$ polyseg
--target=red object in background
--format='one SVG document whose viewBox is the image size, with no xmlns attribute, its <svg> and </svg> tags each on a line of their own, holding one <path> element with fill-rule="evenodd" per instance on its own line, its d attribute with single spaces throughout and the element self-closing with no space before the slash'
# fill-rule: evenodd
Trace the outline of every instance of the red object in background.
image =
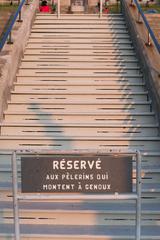
<svg viewBox="0 0 160 240">
<path fill-rule="evenodd" d="M 109 10 L 110 9 L 106 8 L 104 10 L 103 8 L 103 13 L 108 14 L 109 14 Z"/>
<path fill-rule="evenodd" d="M 49 6 L 40 6 L 40 12 L 50 12 L 50 10 L 51 10 Z"/>
</svg>

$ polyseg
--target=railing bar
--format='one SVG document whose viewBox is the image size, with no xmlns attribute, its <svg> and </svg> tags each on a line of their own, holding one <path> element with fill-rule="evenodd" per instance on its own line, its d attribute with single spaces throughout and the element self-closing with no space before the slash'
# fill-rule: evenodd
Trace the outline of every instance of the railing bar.
<svg viewBox="0 0 160 240">
<path fill-rule="evenodd" d="M 66 154 L 70 155 L 71 154 L 76 154 L 74 155 L 79 154 L 106 154 L 110 155 L 117 154 L 124 154 L 135 155 L 138 153 L 135 151 L 115 151 L 111 150 L 113 151 L 107 150 L 109 151 L 104 151 L 82 150 L 76 151 L 78 150 L 68 151 L 59 151 L 57 150 L 54 151 L 50 150 L 52 151 L 43 150 L 45 151 L 41 150 L 23 150 L 21 151 L 17 150 L 16 153 L 20 155 L 27 154 L 27 155 L 38 154 L 44 154 L 48 155 L 52 154 L 56 155 L 57 154 Z"/>
<path fill-rule="evenodd" d="M 8 28 L 8 29 L 4 34 L 0 42 L 0 51 L 2 49 L 11 31 L 14 24 L 15 23 L 19 13 L 21 10 L 24 4 L 25 0 L 22 0 L 18 7 L 18 8 Z"/>
<path fill-rule="evenodd" d="M 61 8 L 60 4 L 60 0 L 57 0 L 57 17 L 59 20 L 60 16 L 60 8 Z"/>
<path fill-rule="evenodd" d="M 100 10 L 99 15 L 100 19 L 102 17 L 103 5 L 103 4 L 102 0 L 100 0 L 100 7 L 99 12 Z"/>
<path fill-rule="evenodd" d="M 146 26 L 147 30 L 148 30 L 151 37 L 159 53 L 160 53 L 160 45 L 157 40 L 154 34 L 154 33 L 151 28 L 148 22 L 146 17 L 145 16 L 138 2 L 136 1 L 138 0 L 134 0 L 135 3 L 139 12 L 140 13 L 143 20 Z"/>
<path fill-rule="evenodd" d="M 137 204 L 136 209 L 136 240 L 140 240 L 141 238 L 141 155 L 140 151 L 138 151 L 137 156 L 137 161 L 136 168 L 137 166 L 136 173 L 136 190 L 138 198 L 137 199 L 136 206 Z"/>
<path fill-rule="evenodd" d="M 54 195 L 48 194 L 39 194 L 39 193 L 37 194 L 18 194 L 17 197 L 20 200 L 56 200 L 94 200 L 92 201 L 97 200 L 137 200 L 138 197 L 137 194 L 104 194 L 100 195 L 90 194 L 74 194 L 70 195 L 64 194 L 58 194 Z"/>
<path fill-rule="evenodd" d="M 111 153 L 112 152 L 102 151 L 95 152 L 93 151 L 81 151 L 77 152 L 76 150 L 76 152 L 72 151 L 47 151 L 49 152 L 34 150 L 30 152 L 29 150 L 18 150 L 16 151 L 17 155 L 21 155 L 25 154 L 27 155 L 31 155 L 35 153 L 36 154 L 55 154 L 53 155 L 60 154 L 80 154 L 78 153 L 83 154 L 87 154 L 85 153 L 90 154 L 126 154 L 132 155 L 133 153 L 133 156 L 137 154 L 137 152 L 135 151 L 131 152 L 127 152 L 123 151 L 119 152 L 120 151 L 114 152 L 114 151 Z M 159 156 L 160 151 L 158 152 L 141 152 L 141 156 L 152 156 L 152 155 L 154 156 L 158 154 Z M 2 150 L 4 149 L 0 150 L 0 154 L 5 155 L 11 154 L 16 150 L 11 149 L 13 150 Z"/>
<path fill-rule="evenodd" d="M 17 170 L 17 166 L 16 153 L 14 150 L 12 157 L 12 177 L 13 181 L 12 179 L 13 185 L 13 203 L 14 219 L 15 236 L 15 240 L 20 240 L 20 233 L 19 216 L 19 215 L 18 196 L 17 198 L 18 194 L 18 181 Z"/>
</svg>

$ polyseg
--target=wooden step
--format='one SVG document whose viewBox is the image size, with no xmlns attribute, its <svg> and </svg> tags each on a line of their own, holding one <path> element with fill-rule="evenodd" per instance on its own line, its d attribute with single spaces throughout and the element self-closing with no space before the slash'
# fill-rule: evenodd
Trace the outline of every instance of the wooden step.
<svg viewBox="0 0 160 240">
<path fill-rule="evenodd" d="M 31 32 L 30 39 L 36 38 L 43 39 L 55 39 L 59 38 L 63 39 L 67 39 L 72 38 L 70 39 L 78 38 L 79 40 L 82 39 L 107 39 L 105 38 L 112 39 L 112 38 L 119 39 L 129 39 L 128 33 L 117 32 L 117 33 L 112 32 L 104 33 L 98 33 L 94 32 L 90 33 L 86 31 L 85 33 L 79 33 L 78 30 L 76 34 L 75 32 L 69 33 L 67 31 L 65 32 L 46 32 Z"/>
<path fill-rule="evenodd" d="M 49 47 L 48 51 L 44 48 L 37 48 L 39 49 L 33 48 L 35 49 L 26 48 L 24 54 L 28 54 L 31 53 L 36 55 L 37 54 L 48 52 L 61 52 L 64 56 L 67 52 L 68 53 L 76 55 L 79 55 L 81 52 L 81 55 L 85 56 L 86 55 L 91 55 L 97 53 L 96 57 L 98 54 L 102 54 L 100 56 L 106 55 L 110 53 L 117 53 L 119 54 L 124 52 L 125 53 L 133 53 L 133 47 L 129 46 L 121 46 L 121 44 L 118 48 L 117 45 L 109 46 L 105 48 L 103 47 L 105 46 L 99 47 L 87 47 L 86 49 L 84 44 L 83 47 L 79 45 L 79 47 L 72 48 L 74 47 L 73 45 L 71 49 L 70 47 L 69 49 L 65 47 L 61 48 L 57 47 Z M 81 51 L 84 50 L 86 51 Z M 113 54 L 112 56 L 114 56 Z"/>
<path fill-rule="evenodd" d="M 62 77 L 67 75 L 70 77 L 92 77 L 90 76 L 99 77 L 111 77 L 115 76 L 120 77 L 126 77 L 131 76 L 136 77 L 140 77 L 141 75 L 139 72 L 139 70 L 132 70 L 124 69 L 126 70 L 121 69 L 105 70 L 89 70 L 81 71 L 83 70 L 66 69 L 62 70 L 64 69 L 42 69 L 35 70 L 37 69 L 19 69 L 17 76 L 33 76 L 31 77 L 38 76 L 44 76 L 49 77 L 47 76 L 52 76 L 56 77 L 57 76 Z"/>
<path fill-rule="evenodd" d="M 93 30 L 98 32 L 100 30 L 112 30 L 110 31 L 117 30 L 126 30 L 126 26 L 123 24 L 117 24 L 107 23 L 107 22 L 103 24 L 99 23 L 96 24 L 90 23 L 90 25 L 85 23 L 81 24 L 74 24 L 70 23 L 66 24 L 60 23 L 62 24 L 54 24 L 50 22 L 47 23 L 43 24 L 37 23 L 39 24 L 33 24 L 32 26 L 32 30 L 44 30 L 48 29 L 48 31 L 53 30 L 61 29 L 62 31 L 68 29 L 66 30 L 70 30 L 69 31 L 73 29 L 75 30 L 79 29 L 80 30 L 84 29 Z"/>
<path fill-rule="evenodd" d="M 46 38 L 48 39 L 40 38 L 35 38 L 30 37 L 28 41 L 27 46 L 31 44 L 50 44 L 50 43 L 57 44 L 92 44 L 96 45 L 103 44 L 126 44 L 132 44 L 132 42 L 129 37 L 130 36 L 123 38 L 125 37 L 112 36 L 114 37 L 104 38 L 97 38 L 79 38 L 81 39 L 74 37 L 73 38 L 69 37 L 64 39 L 65 38 L 54 39 L 56 38 Z"/>
<path fill-rule="evenodd" d="M 43 68 L 44 69 L 82 69 L 101 69 L 105 70 L 112 69 L 117 69 L 115 68 L 122 69 L 140 70 L 140 67 L 136 65 L 138 64 L 133 62 L 129 63 L 121 63 L 115 62 L 115 63 L 111 61 L 105 62 L 90 62 L 86 61 L 84 65 L 84 62 L 68 62 L 70 61 L 66 62 L 61 61 L 57 62 L 52 61 L 39 61 L 41 62 L 35 61 L 25 61 L 23 60 L 21 64 L 20 69 L 35 69 L 33 68 L 39 69 Z"/>
<path fill-rule="evenodd" d="M 52 26 L 55 25 L 85 25 L 87 24 L 88 26 L 93 25 L 102 25 L 106 26 L 107 24 L 126 25 L 126 24 L 123 18 L 118 18 L 99 19 L 100 20 L 94 19 L 74 19 L 74 22 L 73 19 L 66 19 L 60 18 L 62 19 L 57 19 L 53 18 L 49 19 L 46 18 L 40 19 L 36 17 L 34 23 L 34 25 L 46 25 L 51 24 Z"/>
<path fill-rule="evenodd" d="M 10 92 L 12 93 L 19 94 L 31 94 L 29 93 L 36 94 L 51 94 L 51 95 L 55 94 L 62 95 L 62 94 L 67 95 L 73 95 L 77 94 L 80 95 L 84 94 L 91 95 L 97 95 L 108 98 L 112 96 L 116 95 L 120 97 L 123 96 L 125 99 L 125 94 L 126 96 L 126 97 L 132 95 L 130 96 L 139 95 L 148 95 L 148 91 L 145 91 L 138 88 L 138 90 L 133 92 L 131 88 L 126 86 L 122 88 L 120 88 L 117 84 L 117 87 L 101 86 L 77 86 L 79 87 L 75 86 L 46 86 L 42 85 L 38 86 L 23 86 L 15 85 L 14 90 Z"/>
<path fill-rule="evenodd" d="M 124 18 L 122 14 L 103 14 L 103 15 L 100 19 L 99 14 L 75 14 L 75 12 L 72 16 L 72 14 L 61 14 L 60 19 L 58 19 L 56 14 L 37 13 L 36 14 L 36 19 L 44 20 L 45 19 L 53 19 L 59 21 L 57 20 L 63 21 L 68 20 L 72 20 L 74 22 L 75 20 L 82 21 L 88 21 L 86 22 L 93 20 L 99 21 L 101 22 L 102 20 L 106 21 L 114 19 L 119 21 L 120 20 L 124 20 Z"/>
<path fill-rule="evenodd" d="M 111 57 L 104 56 L 106 57 L 87 56 L 84 58 L 81 56 L 71 56 L 63 57 L 59 56 L 55 57 L 44 57 L 44 58 L 40 56 L 41 57 L 34 55 L 25 55 L 21 62 L 23 63 L 21 64 L 28 63 L 35 63 L 40 64 L 41 62 L 44 63 L 48 64 L 51 62 L 62 64 L 67 64 L 67 63 L 71 64 L 72 63 L 76 64 L 87 63 L 91 65 L 96 63 L 99 65 L 100 63 L 105 64 L 112 65 L 110 64 L 116 65 L 129 66 L 132 64 L 135 66 L 138 66 L 138 61 L 132 57 L 125 60 L 125 59 Z"/>
<path fill-rule="evenodd" d="M 43 77 L 43 81 L 41 80 L 37 80 L 36 78 L 33 80 L 29 78 L 27 79 L 18 79 L 18 82 L 16 82 L 15 81 L 14 86 L 20 87 L 21 86 L 34 86 L 34 87 L 38 86 L 40 87 L 48 85 L 47 86 L 57 87 L 57 86 L 61 87 L 62 85 L 66 87 L 71 87 L 80 86 L 78 87 L 87 86 L 101 86 L 106 87 L 109 89 L 122 89 L 126 88 L 127 89 L 131 89 L 134 91 L 138 90 L 142 91 L 142 89 L 145 90 L 145 84 L 141 82 L 130 83 L 129 81 L 114 79 L 116 80 L 103 80 L 85 79 L 81 80 L 79 79 L 75 80 L 71 79 L 68 79 L 68 81 L 63 79 L 58 81 L 50 80 L 45 80 Z"/>
<path fill-rule="evenodd" d="M 82 225 L 90 226 L 91 225 L 104 225 L 109 226 L 113 225 L 113 220 L 115 225 L 119 225 L 127 224 L 131 226 L 135 224 L 135 208 L 134 204 L 130 203 L 125 203 L 126 208 L 123 203 L 118 204 L 112 203 L 108 203 L 107 205 L 102 203 L 102 207 L 97 203 L 93 205 L 90 201 L 90 203 L 75 204 L 67 203 L 69 204 L 61 203 L 51 203 L 53 204 L 46 203 L 32 202 L 34 206 L 31 206 L 31 202 L 20 204 L 20 215 L 22 224 L 39 224 L 40 227 L 42 223 L 43 224 L 47 224 L 60 225 L 68 224 L 77 226 L 79 225 L 78 218 Z M 157 221 L 157 225 L 159 225 L 158 215 L 159 213 L 159 205 L 155 203 L 156 210 L 150 205 L 152 204 L 142 204 L 142 223 L 141 221 L 142 226 L 148 225 L 153 226 Z M 7 205 L 2 202 L 0 205 L 4 210 L 3 215 L 4 213 L 4 219 L 0 219 L 1 224 L 8 223 L 13 223 L 13 213 L 9 202 Z M 149 214 L 152 214 L 153 219 L 152 222 L 149 218 Z M 67 221 L 69 218 L 71 222 L 67 223 Z M 147 206 L 149 209 L 145 210 Z M 87 206 L 90 204 L 92 207 Z"/>
<path fill-rule="evenodd" d="M 58 82 L 58 84 L 61 83 L 63 84 L 73 82 L 76 84 L 76 82 L 81 83 L 81 85 L 85 85 L 85 81 L 87 84 L 87 81 L 92 82 L 102 85 L 104 84 L 104 87 L 110 80 L 113 84 L 114 83 L 120 82 L 124 84 L 130 83 L 134 84 L 135 83 L 143 83 L 143 76 L 141 75 L 137 75 L 118 76 L 115 74 L 116 75 L 98 76 L 86 76 L 88 77 L 80 76 L 66 76 L 66 75 L 62 77 L 60 76 L 46 76 L 48 77 L 40 76 L 25 76 L 23 75 L 21 76 L 17 74 L 17 83 L 22 82 L 22 83 L 27 81 L 28 82 L 30 83 L 31 82 L 36 84 L 38 80 L 39 81 L 43 82 L 47 81 L 52 83 L 56 85 Z M 91 85 L 91 86 L 94 85 L 93 83 Z"/>
<path fill-rule="evenodd" d="M 54 115 L 51 113 L 37 112 L 39 113 L 29 112 L 25 112 L 23 111 L 19 112 L 15 111 L 11 112 L 6 111 L 5 114 L 5 122 L 8 121 L 12 121 L 16 122 L 18 121 L 35 123 L 33 122 L 41 122 L 43 123 L 52 121 L 59 124 L 68 123 L 72 122 L 83 123 L 89 122 L 90 123 L 100 123 L 107 124 L 122 123 L 127 124 L 131 123 L 140 124 L 151 124 L 155 122 L 155 114 L 152 112 L 148 112 L 144 113 L 144 112 L 128 114 L 130 113 L 119 113 L 118 115 L 115 113 L 100 113 L 96 112 L 86 113 L 82 112 L 72 113 L 74 112 L 62 113 L 63 112 L 58 113 L 55 111 Z"/>
<path fill-rule="evenodd" d="M 45 26 L 40 26 L 32 27 L 31 33 L 66 33 L 78 33 L 78 34 L 82 33 L 86 34 L 85 33 L 89 34 L 88 33 L 92 34 L 94 33 L 96 34 L 101 33 L 105 34 L 106 33 L 128 33 L 128 32 L 125 26 L 119 26 L 113 25 L 104 27 L 88 26 L 84 27 L 80 25 L 72 26 L 74 27 L 66 26 L 67 27 L 56 26 L 51 28 L 48 24 L 48 28 L 46 24 L 46 28 Z"/>
<path fill-rule="evenodd" d="M 93 124 L 68 124 L 58 125 L 54 123 L 50 122 L 51 123 L 43 124 L 38 123 L 34 124 L 27 124 L 27 125 L 19 123 L 15 124 L 16 123 L 4 123 L 0 125 L 1 127 L 1 135 L 16 135 L 45 136 L 66 136 L 71 137 L 76 135 L 77 136 L 110 136 L 110 135 L 119 137 L 124 136 L 158 136 L 158 126 L 156 125 L 148 125 L 144 126 L 132 125 L 110 125 L 104 126 L 101 124 Z"/>
<path fill-rule="evenodd" d="M 57 103 L 52 104 L 50 103 L 40 104 L 32 102 L 30 103 L 22 103 L 16 104 L 12 103 L 8 104 L 8 108 L 7 111 L 14 111 L 16 108 L 16 111 L 37 112 L 42 111 L 45 113 L 50 112 L 54 113 L 54 111 L 65 112 L 70 111 L 74 111 L 75 113 L 81 111 L 88 113 L 93 111 L 97 111 L 100 113 L 104 113 L 113 111 L 119 113 L 126 112 L 130 113 L 134 112 L 149 111 L 151 110 L 151 104 L 150 100 L 145 102 L 133 102 L 132 104 L 128 103 L 112 103 L 112 102 L 105 104 L 107 103 L 101 103 L 97 104 L 96 102 L 89 103 L 77 102 L 65 103 L 61 104 Z"/>
<path fill-rule="evenodd" d="M 126 149 L 135 150 L 139 149 L 142 151 L 159 151 L 160 137 L 119 137 L 117 140 L 117 137 L 102 137 L 104 136 L 96 137 L 81 137 L 73 136 L 72 138 L 65 136 L 59 137 L 45 136 L 44 135 L 42 139 L 40 136 L 14 136 L 8 135 L 10 136 L 0 136 L 0 149 L 4 150 L 9 149 L 7 150 L 20 149 L 40 149 L 65 150 L 85 150 L 87 145 L 88 151 L 95 149 L 99 150 L 110 149 L 110 148 L 115 149 L 119 149 L 128 150 Z"/>
<path fill-rule="evenodd" d="M 60 104 L 67 103 L 69 104 L 73 102 L 86 103 L 92 103 L 92 102 L 96 104 L 102 103 L 108 105 L 106 104 L 111 104 L 111 103 L 119 105 L 119 103 L 124 104 L 131 104 L 135 103 L 144 102 L 148 100 L 148 99 L 147 95 L 143 94 L 119 94 L 117 95 L 115 94 L 107 96 L 104 94 L 86 94 L 85 92 L 84 96 L 81 92 L 81 94 L 77 93 L 73 94 L 49 94 L 45 94 L 41 92 L 40 95 L 37 91 L 37 93 L 33 92 L 31 96 L 29 93 L 29 89 L 24 95 L 19 92 L 12 92 L 11 98 L 12 99 L 8 101 L 7 100 L 8 104 L 12 103 L 16 104 L 27 103 L 27 102 L 31 104 L 34 103 L 41 104 L 45 103 Z M 22 98 L 22 94 L 23 96 L 23 100 L 21 100 Z"/>
<path fill-rule="evenodd" d="M 28 225 L 23 224 L 21 227 L 22 236 L 24 236 L 28 235 L 31 239 L 35 237 L 35 238 L 39 238 L 48 239 L 51 237 L 55 239 L 61 239 L 65 240 L 72 239 L 78 240 L 76 239 L 106 239 L 108 238 L 122 240 L 130 239 L 134 239 L 135 235 L 135 226 L 128 226 L 124 225 L 120 226 L 110 226 L 106 227 L 106 225 L 96 226 L 84 226 L 82 227 L 81 225 L 77 226 L 72 225 L 58 226 L 60 225 L 55 226 L 51 225 L 41 225 L 40 229 L 39 226 L 35 225 L 28 224 Z M 143 226 L 142 229 L 142 239 L 146 240 L 147 239 L 151 239 L 145 236 L 148 235 L 148 234 L 152 236 L 152 240 L 158 239 L 160 235 L 160 230 L 159 226 Z M 10 224 L 2 224 L 0 227 L 1 232 L 1 236 L 4 236 L 6 232 L 7 232 L 6 236 L 10 236 L 11 232 L 13 235 L 13 226 Z"/>
</svg>

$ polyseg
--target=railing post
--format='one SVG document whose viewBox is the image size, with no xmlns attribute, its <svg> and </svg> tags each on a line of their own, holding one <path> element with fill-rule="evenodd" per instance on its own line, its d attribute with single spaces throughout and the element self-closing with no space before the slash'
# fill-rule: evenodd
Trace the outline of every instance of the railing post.
<svg viewBox="0 0 160 240">
<path fill-rule="evenodd" d="M 21 9 L 19 12 L 19 20 L 18 18 L 17 22 L 22 22 L 23 21 L 21 17 Z M 20 5 L 20 0 L 18 1 L 18 5 Z"/>
<path fill-rule="evenodd" d="M 99 15 L 100 19 L 102 16 L 103 6 L 103 2 L 102 1 L 104 0 L 100 0 L 100 10 Z"/>
<path fill-rule="evenodd" d="M 138 12 L 137 17 L 137 21 L 136 22 L 140 24 L 142 23 L 141 19 L 141 15 L 139 11 Z"/>
<path fill-rule="evenodd" d="M 17 22 L 23 22 L 22 18 L 21 17 L 21 10 L 19 13 L 19 20 L 18 18 Z"/>
<path fill-rule="evenodd" d="M 30 5 L 29 2 L 29 0 L 26 0 L 25 6 L 26 5 Z"/>
<path fill-rule="evenodd" d="M 18 181 L 17 166 L 16 153 L 14 150 L 12 157 L 12 176 L 13 192 L 13 204 L 14 216 L 14 220 L 15 236 L 15 240 L 20 240 L 20 233 L 19 216 L 18 197 L 17 199 L 18 191 Z"/>
<path fill-rule="evenodd" d="M 131 0 L 130 5 L 132 8 L 134 5 L 133 0 Z"/>
<path fill-rule="evenodd" d="M 60 18 L 60 0 L 57 0 L 57 18 Z"/>
<path fill-rule="evenodd" d="M 123 5 L 122 0 L 120 0 L 120 13 L 123 13 Z"/>
<path fill-rule="evenodd" d="M 137 194 L 138 198 L 137 196 L 136 211 L 136 240 L 140 240 L 141 238 L 141 184 L 142 186 L 141 179 L 141 157 L 142 159 L 140 151 L 138 151 L 137 154 L 136 171 L 136 190 Z"/>
<path fill-rule="evenodd" d="M 8 38 L 7 44 L 13 44 L 12 37 L 12 32 L 10 31 Z"/>
<path fill-rule="evenodd" d="M 148 30 L 147 37 L 147 42 L 144 44 L 147 46 L 151 46 L 152 45 L 151 40 L 150 34 Z"/>
</svg>

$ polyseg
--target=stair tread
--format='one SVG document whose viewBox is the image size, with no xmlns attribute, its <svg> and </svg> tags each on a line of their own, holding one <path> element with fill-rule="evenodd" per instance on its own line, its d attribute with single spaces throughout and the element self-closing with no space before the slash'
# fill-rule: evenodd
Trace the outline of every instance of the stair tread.
<svg viewBox="0 0 160 240">
<path fill-rule="evenodd" d="M 128 203 L 124 202 L 124 204 L 120 203 L 119 204 L 115 203 L 99 203 L 101 204 L 89 202 L 91 203 L 89 203 L 85 202 L 80 204 L 78 203 L 71 203 L 51 202 L 22 202 L 24 203 L 20 203 L 20 209 L 30 211 L 46 212 L 47 211 L 60 212 L 64 211 L 64 213 L 71 212 L 73 211 L 75 213 L 77 212 L 92 213 L 96 212 L 103 213 L 131 213 L 135 212 L 135 204 Z M 152 212 L 158 215 L 160 212 L 160 204 L 158 203 L 150 204 L 152 203 L 142 203 L 142 212 L 146 214 Z M 0 201 L 0 209 L 6 208 L 5 209 L 11 210 L 13 209 L 12 202 L 2 201 Z"/>
<path fill-rule="evenodd" d="M 90 86 L 92 83 L 92 86 L 102 86 L 100 85 L 107 87 L 105 86 L 114 87 L 121 87 L 136 86 L 141 87 L 145 86 L 144 83 L 129 83 L 131 82 L 125 83 L 121 83 L 120 81 L 122 80 L 117 80 L 117 81 L 115 84 L 113 81 L 109 81 L 109 80 L 106 82 L 98 80 L 97 81 L 93 80 L 94 81 L 85 80 L 84 82 L 80 81 L 78 82 L 74 80 L 73 81 L 72 83 L 66 83 L 64 80 L 60 85 L 60 81 L 57 80 L 57 82 L 46 80 L 42 81 L 38 81 L 28 82 L 28 80 L 21 82 L 19 81 L 15 83 L 14 82 L 14 86 L 37 86 L 41 87 L 42 86 L 46 86 L 46 82 L 47 84 L 47 86 L 69 86 L 73 87 L 82 86 Z"/>
<path fill-rule="evenodd" d="M 132 136 L 126 137 L 119 137 L 117 140 L 117 137 L 113 136 L 93 136 L 72 136 L 72 140 L 70 137 L 66 136 L 54 136 L 54 138 L 51 136 L 42 135 L 43 137 L 43 139 L 41 138 L 41 134 L 40 136 L 31 136 L 25 135 L 21 136 L 15 135 L 1 135 L 0 138 L 0 140 L 5 140 L 9 139 L 12 140 L 25 139 L 40 140 L 47 140 L 47 139 L 51 140 L 60 141 L 64 140 L 72 141 L 77 140 L 81 141 L 85 140 L 96 141 L 102 141 L 106 140 L 117 141 L 160 141 L 160 137 L 149 137 L 151 136 L 145 137 L 136 137 Z"/>
<path fill-rule="evenodd" d="M 126 126 L 126 122 L 124 126 L 124 124 L 111 124 L 93 123 L 64 123 L 60 125 L 57 126 L 56 123 L 47 121 L 44 123 L 25 123 L 27 124 L 20 122 L 5 122 L 5 121 L 1 123 L 0 124 L 1 127 L 6 126 L 15 126 L 19 127 L 24 126 L 29 127 L 33 126 L 34 127 L 44 126 L 44 124 L 46 124 L 45 127 L 84 127 L 89 128 L 94 127 L 111 128 L 109 127 L 120 128 L 118 127 L 127 128 L 157 128 L 160 126 L 157 124 L 127 124 Z"/>
<path fill-rule="evenodd" d="M 79 112 L 78 111 L 76 112 L 70 112 L 72 111 L 64 112 L 65 111 L 57 112 L 55 110 L 54 114 L 63 115 L 83 115 L 87 116 L 86 115 L 92 116 L 96 115 L 95 116 L 99 115 L 97 116 L 117 116 L 117 114 L 117 113 L 113 112 L 113 111 L 105 113 L 101 113 L 93 111 L 91 112 L 87 111 L 89 112 L 81 112 L 83 111 Z M 135 113 L 137 112 L 130 113 L 126 112 L 120 113 L 122 112 L 118 113 L 118 115 L 121 116 L 155 116 L 155 112 L 141 112 Z M 7 111 L 9 110 L 5 111 L 5 114 L 13 114 L 17 115 L 22 114 L 32 115 L 36 113 L 24 111 L 18 112 L 20 111 Z M 46 112 L 47 113 L 42 112 L 39 112 L 35 114 L 38 115 L 52 115 L 52 113 Z"/>
<path fill-rule="evenodd" d="M 80 226 L 72 225 L 48 225 L 42 224 L 40 228 L 39 225 L 33 224 L 26 224 L 28 225 L 22 224 L 24 225 L 21 225 L 22 234 L 29 235 L 42 235 L 39 237 L 50 235 L 56 236 L 54 235 L 62 236 L 71 235 L 75 237 L 76 239 L 76 236 L 87 235 L 91 237 L 92 235 L 95 236 L 103 236 L 108 237 L 106 236 L 113 237 L 111 236 L 122 237 L 129 237 L 129 238 L 134 235 L 135 235 L 135 226 L 118 226 L 120 225 L 114 226 L 108 226 L 104 225 L 98 226 L 84 226 L 78 225 Z M 144 235 L 151 236 L 160 236 L 160 230 L 159 226 L 142 226 L 142 232 L 141 236 L 146 236 Z M 11 224 L 1 224 L 0 227 L 0 235 L 3 234 L 7 233 L 6 235 L 13 233 L 13 225 Z"/>
<path fill-rule="evenodd" d="M 96 92 L 90 91 L 89 90 L 85 92 L 81 91 L 73 91 L 73 92 L 63 88 L 64 89 L 55 89 L 57 88 L 51 89 L 52 88 L 48 89 L 47 88 L 42 90 L 37 88 L 37 90 L 12 90 L 11 93 L 14 94 L 27 94 L 31 95 L 31 93 L 34 94 L 51 95 L 71 95 L 86 95 L 84 94 L 89 95 L 119 95 L 124 97 L 124 95 L 130 96 L 131 95 L 147 95 L 148 93 L 148 91 L 138 92 L 134 92 L 130 90 L 122 90 L 118 89 L 112 90 L 100 90 Z M 138 101 L 142 103 L 147 102 L 145 101 Z M 151 101 L 148 101 L 148 103 L 151 103 Z M 58 92 L 53 92 L 56 91 Z M 137 101 L 136 103 L 138 103 Z"/>
</svg>

